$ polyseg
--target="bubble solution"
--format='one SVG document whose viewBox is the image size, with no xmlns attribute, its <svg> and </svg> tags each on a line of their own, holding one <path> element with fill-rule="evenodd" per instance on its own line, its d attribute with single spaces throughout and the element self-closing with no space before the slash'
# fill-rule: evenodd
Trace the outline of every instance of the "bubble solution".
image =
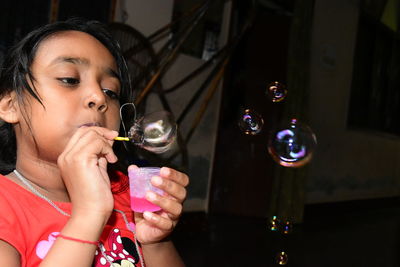
<svg viewBox="0 0 400 267">
<path fill-rule="evenodd" d="M 159 176 L 160 168 L 156 167 L 142 167 L 140 168 L 132 169 L 128 171 L 130 191 L 131 209 L 136 212 L 152 211 L 156 211 L 161 209 L 160 207 L 146 200 L 145 196 L 148 191 L 152 191 L 162 196 L 163 191 L 156 187 L 151 184 L 151 178 L 155 176 Z"/>
<path fill-rule="evenodd" d="M 131 199 L 131 208 L 133 211 L 143 213 L 144 211 L 148 211 L 152 212 L 161 210 L 162 209 L 158 206 L 148 201 L 147 199 L 143 198 L 135 197 L 131 196 L 130 201 Z"/>
</svg>

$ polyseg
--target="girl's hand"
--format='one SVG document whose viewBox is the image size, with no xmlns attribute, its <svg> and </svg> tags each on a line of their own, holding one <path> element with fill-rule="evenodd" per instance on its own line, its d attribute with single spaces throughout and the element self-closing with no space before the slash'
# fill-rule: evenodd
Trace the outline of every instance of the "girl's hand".
<svg viewBox="0 0 400 267">
<path fill-rule="evenodd" d="M 73 208 L 72 215 L 78 214 L 87 216 L 94 215 L 107 219 L 112 211 L 114 203 L 110 187 L 110 181 L 107 172 L 107 164 L 116 162 L 117 158 L 112 149 L 113 139 L 117 136 L 117 132 L 105 128 L 97 127 L 81 127 L 74 134 L 66 146 L 63 152 L 58 158 L 57 164 L 58 164 L 62 178 L 68 191 Z"/>
<path fill-rule="evenodd" d="M 187 175 L 167 167 L 162 167 L 160 173 L 160 177 L 153 177 L 151 182 L 155 186 L 163 190 L 165 194 L 161 195 L 151 192 L 147 192 L 146 199 L 162 208 L 162 210 L 155 212 L 149 212 L 139 213 L 135 212 L 136 232 L 136 237 L 142 245 L 156 243 L 162 240 L 170 234 L 175 227 L 182 212 L 183 207 L 182 204 L 186 197 L 186 191 L 185 187 L 189 184 L 189 179 Z M 133 165 L 128 168 L 138 168 Z"/>
</svg>

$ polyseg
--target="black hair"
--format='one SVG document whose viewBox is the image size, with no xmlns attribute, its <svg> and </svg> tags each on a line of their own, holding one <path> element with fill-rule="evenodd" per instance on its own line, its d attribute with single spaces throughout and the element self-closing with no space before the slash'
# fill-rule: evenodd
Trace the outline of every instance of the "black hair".
<svg viewBox="0 0 400 267">
<path fill-rule="evenodd" d="M 31 71 L 31 66 L 35 58 L 36 53 L 42 41 L 55 34 L 65 31 L 78 31 L 86 33 L 92 36 L 102 43 L 109 51 L 115 59 L 118 69 L 118 73 L 121 85 L 120 98 L 120 104 L 132 102 L 133 94 L 130 85 L 129 73 L 119 45 L 113 38 L 107 29 L 105 25 L 97 21 L 90 21 L 79 18 L 73 18 L 67 20 L 45 25 L 29 33 L 25 37 L 9 50 L 4 59 L 1 70 L 0 79 L 0 99 L 10 92 L 15 91 L 19 102 L 23 101 L 23 94 L 27 92 L 32 95 L 35 99 L 41 103 L 41 101 L 35 89 L 30 86 L 35 79 Z M 9 173 L 15 168 L 16 158 L 16 142 L 14 130 L 11 124 L 4 122 L 0 122 L 0 173 L 5 174 Z M 117 143 L 113 150 L 124 151 L 124 147 Z"/>
</svg>

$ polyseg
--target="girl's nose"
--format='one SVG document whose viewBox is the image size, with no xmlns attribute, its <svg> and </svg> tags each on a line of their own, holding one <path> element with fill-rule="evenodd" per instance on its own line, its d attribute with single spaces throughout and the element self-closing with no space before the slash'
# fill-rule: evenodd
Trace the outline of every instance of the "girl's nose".
<svg viewBox="0 0 400 267">
<path fill-rule="evenodd" d="M 104 112 L 106 111 L 108 107 L 105 94 L 100 86 L 96 86 L 96 88 L 92 88 L 86 100 L 85 101 L 85 106 L 86 106 L 91 109 L 95 109 L 99 111 L 100 112 Z"/>
</svg>

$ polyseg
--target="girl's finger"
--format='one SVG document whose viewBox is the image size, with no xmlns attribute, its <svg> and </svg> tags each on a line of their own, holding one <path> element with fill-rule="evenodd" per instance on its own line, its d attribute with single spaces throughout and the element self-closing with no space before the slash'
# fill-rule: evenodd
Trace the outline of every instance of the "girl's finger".
<svg viewBox="0 0 400 267">
<path fill-rule="evenodd" d="M 167 178 L 185 187 L 189 184 L 189 179 L 187 175 L 183 173 L 170 168 L 164 167 L 162 167 L 160 171 L 160 176 Z"/>
<path fill-rule="evenodd" d="M 135 165 L 129 165 L 128 167 L 128 171 L 136 169 L 140 168 L 139 167 Z"/>
<path fill-rule="evenodd" d="M 113 144 L 113 140 L 118 134 L 118 132 L 114 131 L 104 128 L 94 126 L 92 127 L 84 127 L 78 128 L 74 135 L 72 136 L 70 140 L 67 144 L 64 150 L 64 151 L 68 151 L 72 149 L 81 139 L 83 135 L 85 135 L 89 132 L 95 131 L 96 132 L 103 138 L 105 138 L 109 143 L 111 145 Z"/>
<path fill-rule="evenodd" d="M 165 218 L 157 214 L 147 211 L 146 210 L 143 214 L 144 219 L 154 226 L 160 229 L 165 231 L 170 232 L 174 229 L 175 225 L 175 224 L 171 219 L 167 218 Z"/>
<path fill-rule="evenodd" d="M 180 202 L 182 202 L 185 200 L 187 192 L 185 188 L 180 184 L 176 183 L 176 182 L 169 179 L 164 179 L 158 176 L 154 176 L 151 180 L 151 183 L 155 186 L 161 189 L 173 198 Z"/>
<path fill-rule="evenodd" d="M 101 135 L 96 131 L 87 131 L 80 135 L 79 139 L 73 146 L 69 147 L 64 152 L 60 157 L 61 159 L 77 161 L 85 162 L 90 161 L 97 161 L 98 155 L 102 155 L 106 158 L 108 162 L 116 162 L 117 158 L 109 142 Z"/>
<path fill-rule="evenodd" d="M 183 208 L 182 204 L 175 200 L 167 197 L 161 196 L 153 192 L 149 191 L 146 194 L 146 199 L 151 202 L 158 206 L 165 212 L 166 212 L 171 219 L 175 220 L 180 217 Z"/>
</svg>

